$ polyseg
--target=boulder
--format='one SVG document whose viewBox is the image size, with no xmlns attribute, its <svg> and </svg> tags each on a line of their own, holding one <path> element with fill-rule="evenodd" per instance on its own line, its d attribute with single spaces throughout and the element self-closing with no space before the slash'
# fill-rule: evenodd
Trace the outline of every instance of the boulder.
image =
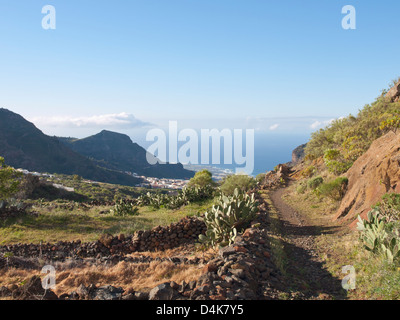
<svg viewBox="0 0 400 320">
<path fill-rule="evenodd" d="M 348 224 L 352 227 L 356 226 L 357 216 L 360 214 L 362 218 L 366 218 L 368 211 L 370 211 L 372 206 L 379 202 L 384 194 L 392 192 L 400 193 L 400 133 L 390 132 L 373 142 L 368 151 L 358 158 L 351 168 L 345 175 L 349 179 L 348 190 L 342 201 L 334 219 L 344 223 Z"/>
<path fill-rule="evenodd" d="M 122 288 L 117 288 L 110 285 L 106 285 L 108 286 L 102 286 L 96 289 L 93 294 L 93 300 L 120 300 L 124 291 Z"/>
<path fill-rule="evenodd" d="M 171 300 L 173 297 L 175 293 L 174 289 L 172 288 L 171 287 L 169 283 L 163 283 L 152 289 L 149 294 L 149 300 Z"/>
<path fill-rule="evenodd" d="M 299 146 L 292 151 L 292 158 L 291 163 L 294 165 L 298 163 L 304 159 L 305 155 L 305 148 L 307 145 L 308 144 L 303 144 Z"/>
<path fill-rule="evenodd" d="M 392 87 L 387 93 L 385 97 L 389 99 L 392 102 L 398 102 L 400 99 L 400 81 Z"/>
</svg>

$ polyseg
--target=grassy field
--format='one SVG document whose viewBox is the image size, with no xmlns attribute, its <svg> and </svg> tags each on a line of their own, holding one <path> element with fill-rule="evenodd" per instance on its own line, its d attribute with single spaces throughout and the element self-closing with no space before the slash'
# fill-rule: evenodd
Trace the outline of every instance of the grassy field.
<svg viewBox="0 0 400 320">
<path fill-rule="evenodd" d="M 93 207 L 89 210 L 77 209 L 71 210 L 56 208 L 49 206 L 33 206 L 32 210 L 38 212 L 38 217 L 28 216 L 19 218 L 9 219 L 0 223 L 0 245 L 20 243 L 32 243 L 66 241 L 80 240 L 86 242 L 97 240 L 102 233 L 109 233 L 115 235 L 122 233 L 126 235 L 132 234 L 138 230 L 147 230 L 159 225 L 166 225 L 178 221 L 186 216 L 191 216 L 203 213 L 212 206 L 213 200 L 209 200 L 202 203 L 188 205 L 176 210 L 170 210 L 162 208 L 157 210 L 150 207 L 143 207 L 139 208 L 139 215 L 122 217 L 109 214 L 99 213 L 102 211 L 107 211 L 112 207 Z"/>
</svg>

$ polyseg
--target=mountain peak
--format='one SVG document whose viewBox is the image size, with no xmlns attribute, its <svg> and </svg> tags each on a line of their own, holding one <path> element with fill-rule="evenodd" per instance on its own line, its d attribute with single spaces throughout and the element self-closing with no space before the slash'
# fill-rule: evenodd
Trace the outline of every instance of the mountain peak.
<svg viewBox="0 0 400 320">
<path fill-rule="evenodd" d="M 122 173 L 118 170 L 111 170 L 98 166 L 98 164 L 75 152 L 68 147 L 55 137 L 51 137 L 46 135 L 32 124 L 19 115 L 7 109 L 0 108 L 0 155 L 4 157 L 8 164 L 16 168 L 22 168 L 32 171 L 67 174 L 77 174 L 87 179 L 103 182 L 131 185 L 137 185 L 141 180 Z M 70 139 L 67 138 L 66 141 L 70 143 Z"/>
<path fill-rule="evenodd" d="M 117 143 L 129 144 L 129 145 L 133 143 L 131 139 L 128 135 L 111 131 L 107 130 L 102 130 L 101 132 L 92 136 L 83 139 L 81 140 L 92 141 L 100 141 L 105 144 L 112 143 L 112 144 Z"/>
</svg>

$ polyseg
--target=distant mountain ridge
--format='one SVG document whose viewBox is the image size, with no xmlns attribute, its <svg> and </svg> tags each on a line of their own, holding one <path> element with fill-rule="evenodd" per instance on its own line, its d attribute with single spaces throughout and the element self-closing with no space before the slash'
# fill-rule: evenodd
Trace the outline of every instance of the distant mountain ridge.
<svg viewBox="0 0 400 320">
<path fill-rule="evenodd" d="M 115 152 L 109 145 L 101 146 L 101 143 L 96 144 L 90 148 L 90 138 L 78 140 L 68 138 L 62 139 L 55 137 L 51 137 L 46 135 L 32 124 L 19 115 L 4 108 L 0 108 L 0 155 L 6 159 L 6 163 L 16 168 L 22 168 L 32 171 L 66 174 L 76 174 L 88 179 L 103 182 L 133 186 L 141 182 L 142 180 L 124 173 L 120 171 L 131 171 L 135 172 L 134 168 L 127 170 L 127 167 L 119 168 L 117 159 L 109 163 L 100 160 L 111 159 L 110 153 Z M 81 150 L 82 146 L 86 146 L 89 150 L 94 151 L 96 147 L 104 151 L 112 150 L 102 158 L 98 152 L 93 155 L 83 155 L 73 150 L 72 146 L 76 141 L 76 149 Z M 164 170 L 159 166 L 154 167 L 155 176 L 165 173 L 167 175 L 175 173 L 167 164 Z M 131 149 L 131 153 L 135 151 L 142 152 L 139 145 L 133 145 Z M 123 138 L 124 145 L 133 144 L 129 137 Z M 143 172 L 152 173 L 152 167 L 143 168 Z M 109 134 L 107 132 L 106 136 L 125 136 L 115 133 Z M 118 139 L 114 139 L 112 143 L 116 143 Z M 95 156 L 99 157 L 102 159 L 96 159 Z M 88 156 L 94 158 L 89 160 Z M 178 169 L 180 165 L 176 165 Z"/>
<path fill-rule="evenodd" d="M 184 169 L 182 164 L 160 164 L 150 165 L 147 161 L 146 156 L 147 152 L 144 148 L 133 142 L 127 135 L 110 131 L 104 130 L 97 134 L 83 139 L 63 138 L 59 140 L 76 152 L 89 158 L 97 164 L 112 170 L 117 170 L 133 172 L 139 175 L 161 178 L 176 178 L 185 179 L 190 178 L 194 175 L 193 171 Z"/>
</svg>

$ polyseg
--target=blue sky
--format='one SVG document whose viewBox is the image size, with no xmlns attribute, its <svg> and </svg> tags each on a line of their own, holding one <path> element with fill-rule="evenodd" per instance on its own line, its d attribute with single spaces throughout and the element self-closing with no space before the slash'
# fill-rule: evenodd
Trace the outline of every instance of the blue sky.
<svg viewBox="0 0 400 320">
<path fill-rule="evenodd" d="M 47 134 L 83 136 L 108 126 L 133 134 L 146 123 L 166 126 L 169 120 L 178 120 L 183 127 L 211 128 L 218 126 L 234 128 L 242 126 L 285 133 L 307 133 L 335 118 L 353 113 L 374 100 L 393 78 L 400 76 L 399 43 L 397 34 L 400 1 L 310 0 L 273 1 L 261 0 L 201 0 L 51 1 L 22 0 L 16 1 L 0 0 L 0 106 L 10 109 L 35 122 Z M 345 30 L 341 28 L 342 7 L 349 4 L 357 9 L 357 30 Z M 56 8 L 56 30 L 45 30 L 41 28 L 42 7 L 49 4 Z M 127 126 L 117 125 L 125 119 Z"/>
</svg>

